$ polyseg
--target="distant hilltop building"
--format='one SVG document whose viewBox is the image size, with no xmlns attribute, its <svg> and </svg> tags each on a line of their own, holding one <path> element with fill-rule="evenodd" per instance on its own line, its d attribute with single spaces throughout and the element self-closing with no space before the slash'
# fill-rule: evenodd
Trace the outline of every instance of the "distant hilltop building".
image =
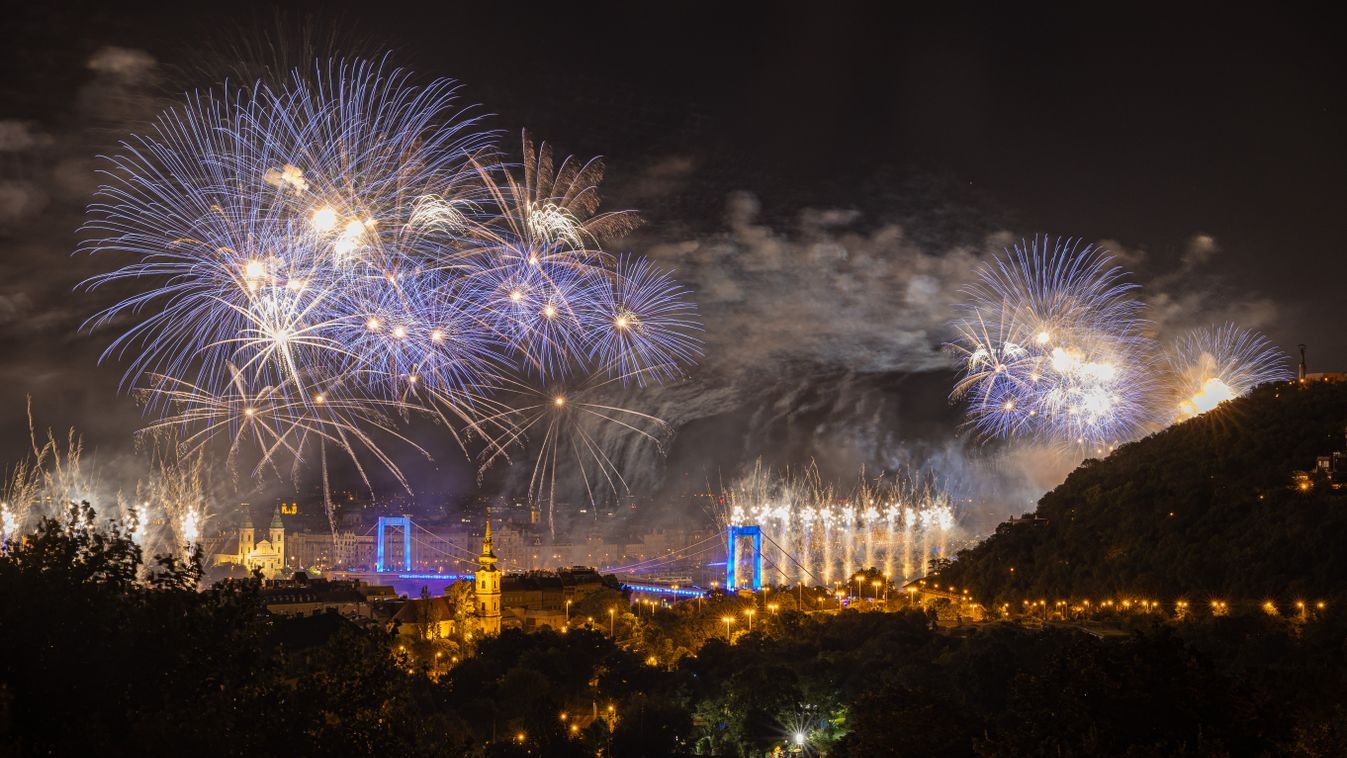
<svg viewBox="0 0 1347 758">
<path fill-rule="evenodd" d="M 285 570 L 285 531 L 278 505 L 268 528 L 267 538 L 257 542 L 249 506 L 244 505 L 242 518 L 237 531 L 237 540 L 230 551 L 230 544 L 226 541 L 225 550 L 212 556 L 215 565 L 239 565 L 248 572 L 259 571 L 266 580 L 276 579 Z"/>
<path fill-rule="evenodd" d="M 1298 369 L 1298 379 L 1301 383 L 1322 381 L 1333 382 L 1347 381 L 1347 373 L 1343 372 L 1316 372 L 1312 373 L 1308 371 L 1306 356 L 1307 345 L 1299 343 L 1298 347 L 1301 357 Z"/>
<path fill-rule="evenodd" d="M 1318 456 L 1313 470 L 1309 472 L 1294 472 L 1298 488 L 1304 490 L 1312 489 L 1317 481 L 1325 484 L 1335 490 L 1340 490 L 1347 486 L 1347 446 L 1341 451 L 1334 451 L 1328 454 Z M 1347 440 L 1347 431 L 1344 436 Z"/>
</svg>

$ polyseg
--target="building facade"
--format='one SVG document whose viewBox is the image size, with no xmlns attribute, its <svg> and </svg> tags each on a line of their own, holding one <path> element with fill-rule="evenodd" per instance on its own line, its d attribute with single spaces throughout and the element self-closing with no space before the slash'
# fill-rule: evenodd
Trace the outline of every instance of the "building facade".
<svg viewBox="0 0 1347 758">
<path fill-rule="evenodd" d="M 257 540 L 249 508 L 245 504 L 236 540 L 230 550 L 227 544 L 226 550 L 214 555 L 214 564 L 219 565 L 235 564 L 250 572 L 257 571 L 266 579 L 275 579 L 283 575 L 286 569 L 285 542 L 285 531 L 279 507 L 275 511 L 264 540 Z"/>
</svg>

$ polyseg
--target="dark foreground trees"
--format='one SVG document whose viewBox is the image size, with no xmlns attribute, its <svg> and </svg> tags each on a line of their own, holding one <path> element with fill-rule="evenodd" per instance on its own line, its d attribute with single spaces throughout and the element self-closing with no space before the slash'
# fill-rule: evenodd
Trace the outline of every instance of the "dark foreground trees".
<svg viewBox="0 0 1347 758">
<path fill-rule="evenodd" d="M 397 755 L 765 755 L 778 748 L 832 756 L 969 755 L 1347 754 L 1344 693 L 1347 619 L 1333 608 L 1305 625 L 1257 613 L 1167 624 L 1143 620 L 1125 636 L 1100 639 L 1068 629 L 1029 630 L 1005 624 L 936 632 L 919 613 L 812 615 L 791 611 L 770 615 L 732 644 L 714 636 L 678 662 L 620 649 L 601 631 L 507 633 L 486 641 L 443 677 L 432 677 L 408 659 L 391 654 L 388 638 L 324 616 L 287 622 L 267 617 L 253 582 L 233 582 L 198 591 L 199 566 L 164 560 L 145 573 L 136 546 L 114 530 L 93 527 L 87 509 L 69 521 L 50 521 L 0 561 L 0 754 Z"/>
<path fill-rule="evenodd" d="M 620 651 L 600 632 L 523 634 L 514 631 L 480 644 L 478 654 L 439 679 L 430 677 L 409 658 L 393 654 L 388 636 L 356 628 L 338 617 L 281 620 L 268 616 L 260 600 L 258 580 L 228 581 L 200 591 L 200 560 L 159 559 L 147 570 L 139 547 L 117 526 L 96 522 L 88 505 L 72 509 L 64 519 L 45 519 L 35 533 L 6 547 L 0 567 L 0 754 L 329 755 L 443 755 L 532 753 L 591 755 L 601 747 L 630 745 L 628 754 L 652 755 L 673 752 L 689 726 L 681 709 L 650 693 L 673 690 L 658 678 L 671 676 L 646 665 L 635 653 Z M 573 731 L 560 715 L 570 710 L 585 727 Z"/>
<path fill-rule="evenodd" d="M 332 628 L 324 644 L 311 647 L 279 633 L 287 621 L 269 619 L 260 601 L 257 580 L 225 582 L 199 591 L 200 562 L 161 558 L 147 571 L 138 546 L 115 526 L 97 525 L 88 505 L 75 508 L 63 519 L 48 519 L 21 543 L 11 543 L 0 564 L 0 753 L 79 755 L 123 753 L 237 755 L 279 751 L 296 756 L 327 748 L 334 754 L 423 751 L 467 741 L 466 731 L 434 714 L 435 696 L 424 677 L 410 677 L 385 641 L 354 629 Z"/>
</svg>

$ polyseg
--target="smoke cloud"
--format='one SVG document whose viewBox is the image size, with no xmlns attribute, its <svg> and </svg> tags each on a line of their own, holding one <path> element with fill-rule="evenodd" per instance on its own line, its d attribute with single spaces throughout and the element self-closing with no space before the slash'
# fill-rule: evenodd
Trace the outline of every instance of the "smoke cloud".
<svg viewBox="0 0 1347 758">
<path fill-rule="evenodd" d="M 1080 455 L 1026 443 L 981 446 L 958 429 L 959 410 L 946 399 L 956 368 L 942 345 L 953 336 L 948 328 L 954 309 L 977 266 L 1026 234 L 993 230 L 966 242 L 940 247 L 914 238 L 902 223 L 873 220 L 852 209 L 805 208 L 788 225 L 774 226 L 762 219 L 759 201 L 749 192 L 728 195 L 720 229 L 670 238 L 656 225 L 633 243 L 666 266 L 693 289 L 706 325 L 704 362 L 682 383 L 627 394 L 623 401 L 669 420 L 671 429 L 666 468 L 652 459 L 655 451 L 610 438 L 614 454 L 632 473 L 632 489 L 699 488 L 735 479 L 760 460 L 777 467 L 816 464 L 824 478 L 852 483 L 862 468 L 874 475 L 904 471 L 929 477 L 952 494 L 964 527 L 983 533 L 1008 516 L 1030 511 L 1040 495 L 1055 486 L 1080 462 Z M 1164 341 L 1198 325 L 1232 320 L 1256 329 L 1277 317 L 1273 301 L 1232 288 L 1221 275 L 1220 245 L 1211 236 L 1195 233 L 1173 267 L 1166 268 L 1143 249 L 1108 240 L 1100 241 L 1135 275 L 1158 339 Z M 636 182 L 642 188 L 674 184 L 667 160 L 659 165 L 659 181 Z"/>
</svg>

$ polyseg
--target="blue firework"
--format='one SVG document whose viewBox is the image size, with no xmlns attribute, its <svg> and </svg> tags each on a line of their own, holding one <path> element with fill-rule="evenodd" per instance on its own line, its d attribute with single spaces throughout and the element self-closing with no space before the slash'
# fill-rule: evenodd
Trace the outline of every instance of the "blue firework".
<svg viewBox="0 0 1347 758">
<path fill-rule="evenodd" d="M 960 377 L 951 397 L 968 402 L 968 424 L 984 437 L 1033 436 L 1095 449 L 1107 448 L 1134 435 L 1148 419 L 1152 380 L 1150 344 L 1135 287 L 1106 252 L 1075 240 L 1040 237 L 1016 246 L 979 269 L 955 326 L 958 336 L 949 346 L 960 358 Z"/>
<path fill-rule="evenodd" d="M 104 355 L 128 357 L 127 383 L 139 387 L 155 431 L 171 429 L 194 444 L 221 434 L 237 441 L 245 431 L 258 443 L 260 467 L 282 451 L 299 463 L 308 444 L 365 451 L 396 471 L 375 437 L 399 437 L 396 421 L 425 413 L 477 431 L 514 417 L 495 395 L 525 379 L 580 381 L 613 365 L 667 378 L 696 356 L 695 317 L 682 289 L 639 262 L 617 262 L 601 245 L 635 225 L 632 213 L 599 212 L 600 162 L 556 161 L 549 147 L 524 140 L 521 165 L 501 164 L 491 132 L 483 131 L 473 108 L 459 104 L 456 83 L 442 78 L 419 86 L 407 72 L 373 61 L 324 62 L 283 80 L 196 94 L 161 116 L 149 133 L 125 141 L 87 218 L 87 251 L 130 259 L 85 283 L 91 289 L 115 284 L 128 294 L 90 319 L 88 326 L 121 328 Z M 625 340 L 609 335 L 615 304 L 640 317 L 644 327 Z"/>
<path fill-rule="evenodd" d="M 632 378 L 638 383 L 671 379 L 681 375 L 682 367 L 696 361 L 700 353 L 700 326 L 694 306 L 689 302 L 685 288 L 646 259 L 625 257 L 619 260 L 611 275 L 603 277 L 596 285 L 587 320 L 592 322 L 586 332 L 589 338 L 589 353 L 596 363 L 618 376 Z"/>
</svg>

